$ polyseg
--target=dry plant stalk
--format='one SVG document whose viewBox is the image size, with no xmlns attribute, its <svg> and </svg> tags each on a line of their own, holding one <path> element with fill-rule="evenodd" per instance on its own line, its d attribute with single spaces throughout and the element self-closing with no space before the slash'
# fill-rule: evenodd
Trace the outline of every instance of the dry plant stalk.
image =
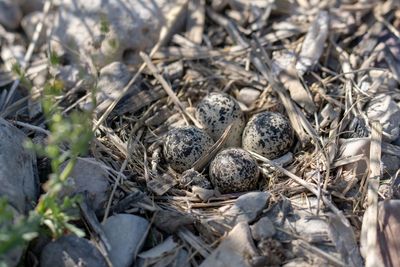
<svg viewBox="0 0 400 267">
<path fill-rule="evenodd" d="M 380 163 L 381 161 L 381 152 L 382 130 L 382 125 L 378 122 L 374 121 L 371 126 L 372 130 L 371 138 L 370 151 L 370 174 L 368 180 L 368 192 L 367 194 L 368 214 L 366 214 L 368 223 L 367 238 L 367 246 L 366 267 L 371 267 L 378 266 L 378 262 L 377 256 L 375 252 L 378 245 L 377 235 L 378 225 L 378 192 L 380 179 L 381 169 Z"/>
</svg>

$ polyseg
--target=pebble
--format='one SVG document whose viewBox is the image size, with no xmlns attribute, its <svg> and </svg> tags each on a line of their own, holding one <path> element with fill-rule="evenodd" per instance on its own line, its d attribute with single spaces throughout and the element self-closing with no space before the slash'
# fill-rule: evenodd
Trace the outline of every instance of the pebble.
<svg viewBox="0 0 400 267">
<path fill-rule="evenodd" d="M 80 70 L 78 66 L 72 65 L 63 65 L 65 66 L 60 66 L 56 75 L 56 78 L 61 80 L 62 81 L 66 91 L 72 88 L 76 85 L 80 78 Z"/>
<path fill-rule="evenodd" d="M 3 61 L 5 65 L 8 70 L 12 70 L 13 66 L 17 64 L 21 65 L 24 59 L 24 57 L 26 52 L 26 48 L 22 45 L 14 45 L 10 46 L 3 46 L 1 50 L 1 58 Z"/>
<path fill-rule="evenodd" d="M 162 266 L 168 266 L 173 267 L 171 266 L 181 267 L 188 266 L 188 253 L 186 250 L 181 248 L 180 244 L 174 240 L 173 236 L 169 236 L 166 240 L 152 248 L 139 254 L 138 257 L 138 261 L 136 266 L 141 267 L 148 266 L 150 262 L 158 262 L 159 266 L 162 262 Z"/>
<path fill-rule="evenodd" d="M 103 226 L 104 231 L 111 246 L 109 253 L 109 257 L 114 267 L 128 267 L 132 265 L 136 258 L 137 254 L 141 248 L 146 238 L 149 222 L 143 218 L 135 215 L 125 214 L 118 214 L 112 216 L 107 219 Z"/>
<path fill-rule="evenodd" d="M 391 155 L 383 153 L 382 152 L 382 156 L 381 160 L 383 164 L 384 171 L 383 175 L 395 176 L 395 174 L 400 168 L 400 155 L 398 156 Z"/>
<path fill-rule="evenodd" d="M 27 213 L 32 208 L 38 197 L 39 191 L 39 182 L 36 163 L 36 157 L 34 153 L 24 148 L 24 143 L 27 138 L 23 132 L 12 125 L 0 117 L 0 196 L 4 196 L 8 198 L 9 203 L 21 214 Z"/>
<path fill-rule="evenodd" d="M 338 158 L 347 158 L 353 156 L 359 155 L 363 155 L 367 158 L 369 158 L 369 154 L 370 138 L 351 138 L 349 139 L 339 139 L 339 147 Z M 344 165 L 344 170 L 350 172 L 357 177 L 360 178 L 364 175 L 367 167 L 366 163 L 363 159 L 358 161 L 354 162 Z"/>
<path fill-rule="evenodd" d="M 251 236 L 249 225 L 245 222 L 240 222 L 242 223 L 237 224 L 221 242 L 217 248 L 203 261 L 200 267 L 206 267 L 210 266 L 217 267 L 223 267 L 227 266 L 234 267 L 248 267 L 252 266 L 248 259 L 257 255 L 256 249 Z M 246 257 L 242 256 L 246 254 Z"/>
<path fill-rule="evenodd" d="M 258 241 L 272 237 L 276 232 L 275 228 L 271 220 L 267 217 L 263 217 L 255 223 L 251 226 L 250 226 L 253 239 L 257 241 Z"/>
<path fill-rule="evenodd" d="M 69 236 L 64 236 L 46 245 L 43 250 L 40 256 L 40 267 L 55 267 L 86 266 L 106 267 L 108 266 L 105 260 L 101 254 L 94 245 L 91 244 L 88 240 L 72 235 L 67 235 Z"/>
<path fill-rule="evenodd" d="M 0 24 L 7 28 L 11 30 L 14 30 L 18 28 L 20 24 L 20 22 L 22 18 L 22 12 L 18 4 L 13 0 L 1 0 L 0 3 Z"/>
<path fill-rule="evenodd" d="M 94 158 L 79 158 L 76 163 L 72 171 L 69 176 L 69 188 L 65 189 L 62 193 L 67 194 L 67 193 L 71 194 L 82 193 L 86 191 L 88 193 L 88 197 L 93 209 L 96 211 L 104 207 L 106 202 L 108 198 L 109 184 L 108 179 L 108 174 L 100 165 Z M 67 163 L 65 163 L 60 167 L 64 168 Z"/>
<path fill-rule="evenodd" d="M 114 100 L 118 98 L 125 86 L 129 81 L 132 77 L 132 75 L 125 64 L 119 61 L 117 62 L 113 62 L 105 66 L 100 70 L 99 79 L 97 84 L 96 103 L 95 113 L 100 114 L 105 111 Z M 84 105 L 84 109 L 88 109 L 92 108 L 92 104 L 91 99 L 88 99 Z M 127 93 L 131 92 L 134 88 L 132 86 Z"/>
<path fill-rule="evenodd" d="M 250 107 L 259 97 L 261 93 L 260 91 L 252 88 L 245 87 L 245 88 L 240 89 L 237 99 L 239 101 L 243 103 L 247 106 Z"/>
<path fill-rule="evenodd" d="M 266 192 L 250 192 L 241 196 L 235 201 L 234 205 L 223 213 L 225 218 L 229 219 L 230 223 L 228 222 L 230 225 L 234 225 L 240 222 L 245 222 L 249 223 L 255 220 L 257 216 L 261 213 L 270 197 L 270 193 Z"/>
<path fill-rule="evenodd" d="M 18 0 L 20 7 L 24 14 L 29 14 L 36 11 L 40 11 L 44 8 L 43 7 L 45 0 Z"/>
<path fill-rule="evenodd" d="M 163 15 L 175 5 L 177 1 L 158 0 L 152 1 L 130 0 L 89 0 L 85 1 L 67 0 L 61 2 L 58 10 L 54 15 L 52 19 L 54 27 L 54 39 L 58 41 L 62 44 L 66 44 L 80 53 L 91 57 L 97 67 L 102 67 L 114 61 L 121 61 L 125 58 L 133 65 L 137 65 L 142 62 L 138 51 L 148 52 L 158 40 L 161 27 L 165 24 L 167 18 Z M 78 61 L 83 59 L 75 57 L 70 51 L 63 49 L 73 61 Z"/>
<path fill-rule="evenodd" d="M 43 13 L 40 11 L 35 11 L 26 15 L 25 15 L 21 21 L 21 24 L 22 28 L 30 41 L 32 41 L 33 36 L 35 32 L 37 24 L 41 21 L 43 17 Z M 46 26 L 48 25 L 43 25 L 44 28 L 42 29 L 41 33 L 37 42 L 37 47 L 41 47 L 46 41 Z"/>
<path fill-rule="evenodd" d="M 390 142 L 395 140 L 399 137 L 400 133 L 400 127 L 399 129 L 400 121 L 400 108 L 392 98 L 390 95 L 381 94 L 375 97 L 369 102 L 366 108 L 366 114 L 370 121 L 377 120 L 382 124 L 383 130 L 383 140 Z"/>
</svg>

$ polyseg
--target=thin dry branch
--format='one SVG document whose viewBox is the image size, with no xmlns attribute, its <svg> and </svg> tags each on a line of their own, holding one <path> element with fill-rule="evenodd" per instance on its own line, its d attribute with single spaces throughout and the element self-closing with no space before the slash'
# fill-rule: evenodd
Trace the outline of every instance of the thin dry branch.
<svg viewBox="0 0 400 267">
<path fill-rule="evenodd" d="M 378 266 L 378 261 L 376 253 L 376 248 L 379 242 L 377 233 L 378 229 L 378 192 L 380 179 L 381 169 L 380 163 L 381 157 L 381 149 L 382 131 L 382 127 L 380 123 L 375 121 L 371 123 L 372 132 L 371 136 L 370 153 L 370 174 L 368 180 L 368 191 L 367 198 L 368 204 L 367 215 L 366 213 L 368 223 L 367 236 L 367 246 L 366 267 Z"/>
</svg>

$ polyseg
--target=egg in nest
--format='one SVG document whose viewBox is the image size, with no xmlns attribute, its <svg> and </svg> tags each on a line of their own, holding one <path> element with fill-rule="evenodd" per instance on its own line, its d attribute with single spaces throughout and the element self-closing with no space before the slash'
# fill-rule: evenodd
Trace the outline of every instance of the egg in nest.
<svg viewBox="0 0 400 267">
<path fill-rule="evenodd" d="M 185 126 L 183 127 L 175 128 L 169 131 L 165 136 L 163 150 L 165 159 L 170 166 L 170 167 L 179 172 L 182 172 L 192 167 L 193 164 L 209 150 L 214 143 L 212 139 L 205 131 L 194 126 Z"/>
<path fill-rule="evenodd" d="M 219 152 L 210 165 L 209 172 L 210 179 L 213 185 L 222 193 L 229 193 L 240 192 L 256 190 L 259 176 L 259 170 L 256 162 L 248 152 L 239 148 L 229 148 Z"/>
<path fill-rule="evenodd" d="M 292 145 L 294 140 L 294 134 L 291 126 L 288 120 L 282 115 L 278 113 L 268 112 L 263 112 L 253 116 L 249 121 L 245 127 L 242 138 L 242 147 L 247 150 L 255 152 L 269 159 L 275 159 L 287 153 Z"/>
<path fill-rule="evenodd" d="M 199 122 L 204 128 L 205 131 L 216 141 L 220 138 L 226 128 L 231 124 L 233 124 L 231 132 L 226 141 L 225 145 L 226 147 L 235 146 L 241 146 L 241 138 L 245 122 L 244 115 L 237 101 L 232 97 L 224 93 L 211 93 L 203 98 L 201 102 L 197 105 L 196 112 L 196 117 Z"/>
</svg>

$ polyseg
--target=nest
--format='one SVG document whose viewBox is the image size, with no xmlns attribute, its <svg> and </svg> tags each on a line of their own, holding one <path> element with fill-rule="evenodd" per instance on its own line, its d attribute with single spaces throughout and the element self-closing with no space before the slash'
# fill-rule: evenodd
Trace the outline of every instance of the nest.
<svg viewBox="0 0 400 267">
<path fill-rule="evenodd" d="M 359 266 L 361 261 L 358 245 L 363 215 L 367 205 L 368 185 L 372 173 L 380 174 L 380 150 L 395 156 L 400 148 L 392 144 L 381 145 L 382 131 L 376 123 L 369 120 L 365 110 L 369 102 L 378 95 L 385 94 L 399 101 L 399 75 L 396 58 L 388 40 L 399 37 L 400 18 L 391 1 L 370 4 L 348 1 L 312 5 L 306 1 L 277 1 L 273 3 L 243 4 L 247 1 L 231 1 L 231 6 L 215 0 L 210 4 L 199 1 L 197 8 L 189 11 L 189 17 L 200 16 L 199 22 L 187 27 L 186 32 L 175 34 L 167 44 L 161 39 L 149 55 L 142 53 L 143 64 L 126 88 L 133 84 L 139 89 L 127 95 L 128 88 L 112 104 L 116 107 L 103 110 L 94 122 L 97 132 L 89 153 L 109 169 L 112 185 L 108 202 L 102 215 L 106 217 L 114 213 L 131 213 L 146 217 L 155 227 L 149 232 L 153 243 L 144 245 L 148 249 L 163 242 L 166 236 L 173 235 L 189 254 L 188 260 L 194 267 L 207 260 L 238 224 L 225 213 L 245 193 L 221 194 L 215 191 L 181 185 L 182 174 L 174 171 L 163 162 L 162 137 L 173 127 L 196 124 L 194 109 L 199 101 L 210 92 L 225 92 L 239 101 L 247 119 L 263 111 L 279 112 L 288 117 L 297 139 L 283 163 L 254 155 L 263 173 L 259 183 L 259 191 L 268 193 L 268 201 L 248 223 L 253 224 L 263 217 L 273 218 L 277 233 L 271 238 L 256 241 L 257 255 L 241 255 L 249 265 L 264 266 L 298 262 L 304 263 Z M 309 217 L 316 216 L 325 222 L 330 230 L 319 236 L 300 232 L 286 224 L 297 213 L 306 212 Z M 345 153 L 359 148 L 351 141 L 371 140 L 371 152 Z M 152 261 L 150 266 L 159 266 L 177 252 L 176 248 Z M 250 101 L 244 91 L 247 87 L 257 96 Z M 383 176 L 391 184 L 395 176 L 391 173 Z M 390 192 L 380 192 L 379 198 L 391 198 Z M 76 99 L 70 98 L 67 106 L 74 104 Z M 202 164 L 207 167 L 212 157 Z"/>
</svg>

